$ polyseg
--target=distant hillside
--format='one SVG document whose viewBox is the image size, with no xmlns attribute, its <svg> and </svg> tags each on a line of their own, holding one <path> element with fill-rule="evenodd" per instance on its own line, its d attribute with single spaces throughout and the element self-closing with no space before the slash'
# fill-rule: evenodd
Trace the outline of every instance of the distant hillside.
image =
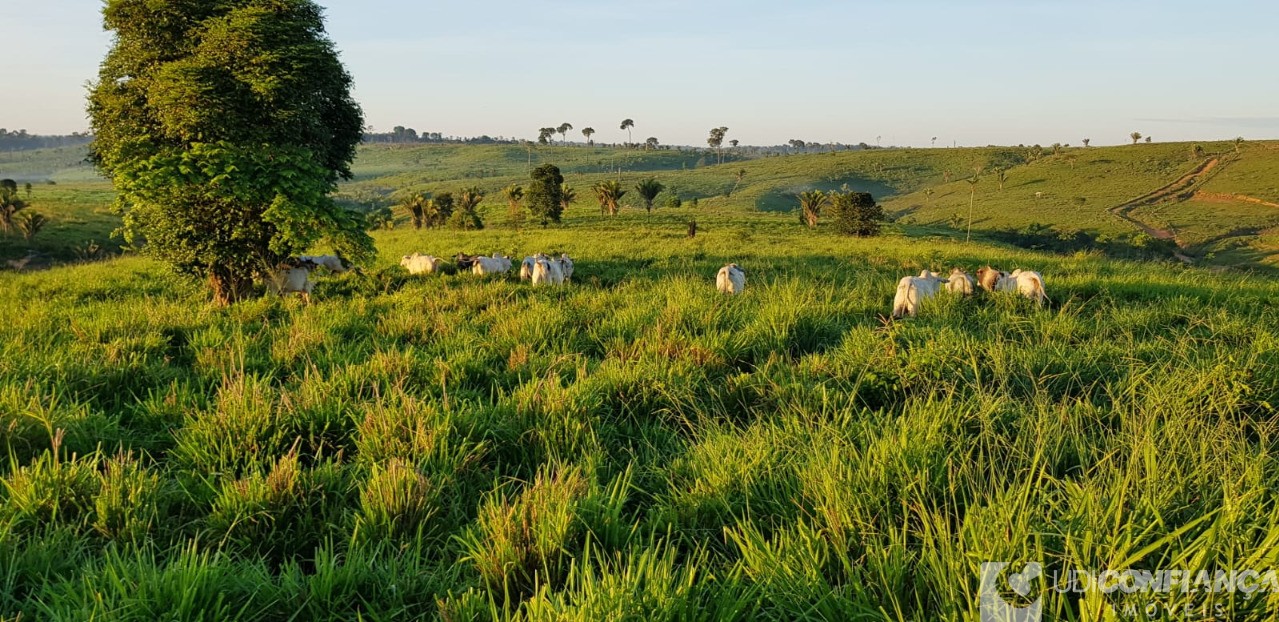
<svg viewBox="0 0 1279 622">
<path fill-rule="evenodd" d="M 797 193 L 811 189 L 834 190 L 842 187 L 874 194 L 902 226 L 958 239 L 966 236 L 971 199 L 973 235 L 1026 247 L 1063 252 L 1099 248 L 1111 254 L 1134 257 L 1167 257 L 1175 253 L 1187 260 L 1215 265 L 1265 267 L 1279 248 L 1279 142 L 1214 142 L 1145 144 L 1114 147 L 1044 149 L 1013 147 L 861 150 L 789 155 L 764 155 L 735 150 L 620 149 L 611 147 L 429 144 L 370 144 L 359 147 L 353 180 L 340 185 L 339 198 L 353 205 L 394 205 L 408 193 L 454 191 L 473 184 L 489 194 L 482 208 L 492 226 L 502 226 L 506 207 L 497 194 L 502 187 L 525 183 L 530 167 L 553 162 L 563 170 L 567 183 L 578 190 L 578 210 L 588 215 L 595 204 L 588 188 L 602 179 L 617 179 L 629 190 L 642 178 L 655 177 L 668 188 L 657 200 L 658 210 L 675 197 L 699 210 L 740 214 L 762 222 L 793 222 Z M 75 239 L 77 227 L 92 225 L 83 237 L 101 241 L 118 220 L 106 211 L 110 189 L 85 160 L 84 146 L 18 152 L 0 153 L 0 177 L 32 182 L 37 189 L 33 207 L 49 215 L 60 238 Z M 7 258 L 23 253 L 21 240 L 0 240 L 0 255 Z M 623 201 L 624 208 L 642 205 L 632 190 Z M 965 181 L 978 173 L 975 188 Z M 782 221 L 772 214 L 791 214 Z"/>
</svg>

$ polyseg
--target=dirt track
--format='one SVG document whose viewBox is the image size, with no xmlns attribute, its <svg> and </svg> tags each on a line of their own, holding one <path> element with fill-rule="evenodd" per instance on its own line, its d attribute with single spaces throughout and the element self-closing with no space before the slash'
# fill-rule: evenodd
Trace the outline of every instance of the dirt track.
<svg viewBox="0 0 1279 622">
<path fill-rule="evenodd" d="M 1151 192 L 1117 206 L 1107 209 L 1110 213 L 1138 228 L 1153 238 L 1176 241 L 1175 234 L 1169 230 L 1155 227 L 1134 218 L 1128 213 L 1139 207 L 1153 204 L 1170 199 L 1183 200 L 1193 195 L 1189 191 L 1199 182 L 1202 177 L 1218 167 L 1221 158 L 1214 157 L 1205 161 L 1193 170 L 1174 181 Z M 1193 259 L 1178 250 L 1172 251 L 1176 258 L 1185 263 L 1193 263 Z"/>
</svg>

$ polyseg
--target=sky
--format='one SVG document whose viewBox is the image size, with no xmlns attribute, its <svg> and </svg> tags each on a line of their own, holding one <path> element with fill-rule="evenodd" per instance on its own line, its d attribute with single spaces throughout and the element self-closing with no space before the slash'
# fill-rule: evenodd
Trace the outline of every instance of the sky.
<svg viewBox="0 0 1279 622">
<path fill-rule="evenodd" d="M 663 144 L 704 144 L 709 128 L 727 126 L 728 138 L 759 146 L 804 141 L 930 146 L 1005 144 L 1118 144 L 1136 130 L 1159 141 L 1279 137 L 1279 48 L 1274 45 L 1279 2 L 1079 0 L 646 0 L 319 0 L 327 10 L 328 32 L 355 82 L 355 94 L 375 132 L 399 125 L 451 135 L 536 138 L 538 128 L 569 122 L 579 140 L 581 128 L 594 127 L 596 142 L 624 142 L 621 119 L 632 118 L 635 141 L 655 136 Z M 101 0 L 0 0 L 8 91 L 0 101 L 0 127 L 45 134 L 88 130 L 83 95 L 112 39 L 101 27 Z"/>
</svg>

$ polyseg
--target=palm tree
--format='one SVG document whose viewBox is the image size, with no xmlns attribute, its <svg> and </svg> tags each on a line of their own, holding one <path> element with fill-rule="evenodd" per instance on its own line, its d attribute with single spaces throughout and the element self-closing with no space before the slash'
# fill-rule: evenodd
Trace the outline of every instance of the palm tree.
<svg viewBox="0 0 1279 622">
<path fill-rule="evenodd" d="M 581 132 L 588 141 L 588 146 L 593 145 L 593 141 L 591 137 L 595 132 L 594 128 L 588 127 L 581 130 Z"/>
<path fill-rule="evenodd" d="M 620 183 L 614 180 L 606 180 L 595 184 L 592 188 L 601 207 L 601 211 L 610 215 L 617 215 L 621 198 L 628 192 L 620 187 Z"/>
<path fill-rule="evenodd" d="M 735 184 L 732 189 L 727 196 L 731 196 L 736 191 L 740 184 L 743 180 L 747 173 L 746 169 L 741 169 L 735 173 Z"/>
<path fill-rule="evenodd" d="M 967 232 L 965 242 L 970 241 L 971 233 L 971 228 L 973 217 L 973 209 L 975 201 L 975 187 L 980 180 L 977 174 L 974 174 L 974 176 L 966 179 L 970 186 L 970 208 L 968 218 Z"/>
<path fill-rule="evenodd" d="M 654 199 L 665 189 L 664 185 L 659 182 L 654 178 L 649 177 L 637 183 L 635 189 L 642 199 L 644 200 L 646 212 L 651 213 L 651 211 Z"/>
<path fill-rule="evenodd" d="M 523 212 L 520 208 L 520 203 L 524 195 L 524 189 L 519 184 L 511 184 L 500 191 L 501 196 L 508 201 L 508 218 L 512 221 L 517 221 L 521 219 Z"/>
<path fill-rule="evenodd" d="M 1084 138 L 1083 140 L 1082 138 L 1082 143 L 1085 147 L 1089 147 L 1090 143 L 1090 138 Z"/>
<path fill-rule="evenodd" d="M 1244 138 L 1241 136 L 1237 136 L 1233 141 L 1234 146 L 1236 154 L 1241 153 L 1241 147 L 1244 142 Z"/>
<path fill-rule="evenodd" d="M 999 186 L 999 190 L 1002 191 L 1007 180 L 1007 173 L 1005 169 L 1001 168 L 996 168 L 996 178 L 998 182 Z"/>
<path fill-rule="evenodd" d="M 10 234 L 14 223 L 13 220 L 15 214 L 26 207 L 26 203 L 19 198 L 17 192 L 15 183 L 12 188 L 7 183 L 0 190 L 0 227 L 2 227 L 5 234 Z"/>
<path fill-rule="evenodd" d="M 416 193 L 408 196 L 401 205 L 409 212 L 411 223 L 415 229 L 421 229 L 424 225 L 426 221 L 426 215 L 430 205 L 430 200 L 425 193 Z"/>
<path fill-rule="evenodd" d="M 801 221 L 810 228 L 817 228 L 818 220 L 822 208 L 827 204 L 828 198 L 826 194 L 819 190 L 813 190 L 800 193 L 798 196 L 801 208 Z"/>
<path fill-rule="evenodd" d="M 472 186 L 461 190 L 457 198 L 456 207 L 460 210 L 467 212 L 474 211 L 482 201 L 485 195 L 484 191 L 478 187 Z"/>
<path fill-rule="evenodd" d="M 575 189 L 564 182 L 561 186 L 561 208 L 566 211 L 571 203 L 575 201 L 577 197 Z"/>
<path fill-rule="evenodd" d="M 32 212 L 27 212 L 17 219 L 16 225 L 22 233 L 25 240 L 29 243 L 48 222 L 44 216 L 38 213 Z"/>
<path fill-rule="evenodd" d="M 1136 145 L 1142 137 L 1142 133 L 1134 131 L 1129 135 L 1132 140 L 1132 144 Z"/>
<path fill-rule="evenodd" d="M 569 123 L 566 122 L 561 124 L 557 129 L 556 127 L 556 132 L 560 134 L 562 143 L 566 141 L 566 136 L 567 132 L 573 129 L 573 126 Z"/>
<path fill-rule="evenodd" d="M 931 138 L 931 146 L 935 147 L 935 145 L 937 138 L 936 136 L 935 136 Z"/>
<path fill-rule="evenodd" d="M 635 124 L 633 120 L 628 118 L 621 122 L 620 129 L 628 131 L 628 146 L 631 142 L 631 134 L 630 130 L 634 127 Z"/>
</svg>

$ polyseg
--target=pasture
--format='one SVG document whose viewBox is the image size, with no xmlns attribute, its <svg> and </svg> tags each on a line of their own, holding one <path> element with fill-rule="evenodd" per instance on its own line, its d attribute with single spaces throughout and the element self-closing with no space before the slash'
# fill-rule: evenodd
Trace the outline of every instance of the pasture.
<svg viewBox="0 0 1279 622">
<path fill-rule="evenodd" d="M 1279 389 L 1279 283 L 1263 276 L 1109 258 L 1098 252 L 1050 254 L 957 237 L 955 231 L 926 223 L 924 206 L 879 238 L 852 239 L 803 228 L 794 215 L 755 210 L 781 187 L 872 182 L 907 194 L 885 202 L 908 210 L 924 188 L 983 150 L 935 150 L 922 158 L 889 151 L 759 159 L 683 169 L 676 151 L 639 155 L 700 205 L 603 218 L 588 198 L 571 207 L 561 227 L 502 227 L 503 204 L 491 194 L 483 231 L 376 231 L 379 259 L 360 274 L 318 275 L 312 305 L 266 295 L 222 309 L 209 305 L 205 289 L 135 256 L 0 276 L 0 386 L 0 617 L 25 619 L 210 620 L 976 619 L 979 563 L 986 560 L 1037 561 L 1059 568 L 1271 568 L 1279 555 L 1279 495 L 1274 405 Z M 455 190 L 463 180 L 497 188 L 521 177 L 528 153 L 484 157 L 414 169 L 402 163 L 446 148 L 364 148 L 344 198 L 386 202 L 389 189 Z M 928 300 L 917 319 L 886 321 L 898 277 L 987 264 L 1042 272 L 1052 304 L 1042 309 L 1012 294 Z M 571 285 L 534 289 L 515 277 L 409 276 L 395 264 L 412 251 L 448 257 L 460 253 L 565 251 L 577 262 Z M 1103 619 L 1108 606 L 1146 605 L 1124 593 L 1079 595 L 1045 593 L 1048 619 Z M 1116 153 L 1153 148 L 1140 192 L 1116 187 L 1105 196 L 1130 199 L 1180 175 L 1190 160 L 1157 145 L 1115 148 Z M 747 271 L 746 292 L 730 298 L 714 292 L 715 272 L 730 261 Z M 603 158 L 583 148 L 569 182 L 585 189 Z M 1241 615 L 1262 616 L 1279 602 L 1264 594 L 1226 604 Z M 1213 606 L 1209 593 L 1172 593 L 1167 608 Z M 1012 169 L 1025 179 L 1065 177 L 1043 161 Z M 98 208 L 69 195 L 56 195 L 77 213 Z M 749 171 L 729 198 L 733 169 Z M 684 234 L 690 217 L 700 224 L 695 239 Z"/>
</svg>

